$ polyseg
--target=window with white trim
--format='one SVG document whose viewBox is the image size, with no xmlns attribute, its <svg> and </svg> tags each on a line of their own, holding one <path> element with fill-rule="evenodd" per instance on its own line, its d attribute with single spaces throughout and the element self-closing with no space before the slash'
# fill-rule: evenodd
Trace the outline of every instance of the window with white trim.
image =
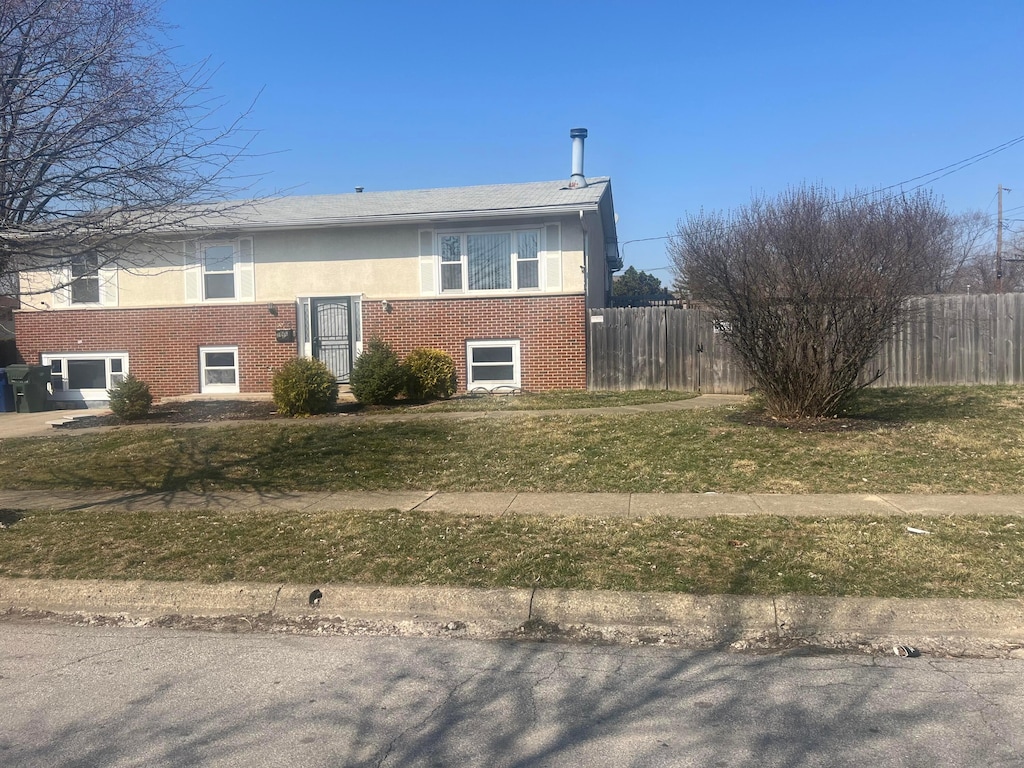
<svg viewBox="0 0 1024 768">
<path fill-rule="evenodd" d="M 200 347 L 200 369 L 201 383 L 200 392 L 205 393 L 239 393 L 238 350 L 236 346 Z"/>
<path fill-rule="evenodd" d="M 207 300 L 228 299 L 234 299 L 237 294 L 236 247 L 231 243 L 202 243 L 200 256 L 203 274 L 203 298 Z"/>
<path fill-rule="evenodd" d="M 527 229 L 493 232 L 439 232 L 437 241 L 440 265 L 440 286 L 442 292 L 464 292 L 538 290 L 540 286 L 540 267 L 541 233 L 539 229 Z"/>
<path fill-rule="evenodd" d="M 483 389 L 521 388 L 520 354 L 520 342 L 516 339 L 508 340 L 481 340 L 467 342 L 467 391 Z"/>
<path fill-rule="evenodd" d="M 184 243 L 184 293 L 186 302 L 212 302 L 221 303 L 255 301 L 255 281 L 253 239 L 247 236 L 231 240 L 188 241 Z"/>
<path fill-rule="evenodd" d="M 128 372 L 128 353 L 59 353 L 43 354 L 41 357 L 42 365 L 51 367 L 51 390 L 53 400 L 108 400 L 107 391 L 123 381 Z"/>
<path fill-rule="evenodd" d="M 70 292 L 69 299 L 71 304 L 100 304 L 100 291 L 99 260 L 97 255 L 94 251 L 72 256 L 70 266 Z"/>
</svg>

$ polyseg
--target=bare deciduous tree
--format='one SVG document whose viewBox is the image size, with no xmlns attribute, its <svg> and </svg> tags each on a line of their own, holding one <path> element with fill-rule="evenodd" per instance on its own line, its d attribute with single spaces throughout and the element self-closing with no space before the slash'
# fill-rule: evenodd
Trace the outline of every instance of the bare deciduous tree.
<svg viewBox="0 0 1024 768">
<path fill-rule="evenodd" d="M 1024 238 L 1019 234 L 1008 232 L 1009 236 L 1004 235 L 1002 258 L 997 259 L 995 236 L 998 224 L 994 217 L 981 212 L 976 212 L 958 217 L 957 223 L 960 233 L 959 245 L 967 245 L 965 258 L 955 290 L 966 293 L 982 293 L 1013 292 L 1024 290 Z M 997 261 L 1001 262 L 1002 280 L 997 278 Z"/>
<path fill-rule="evenodd" d="M 680 222 L 668 248 L 679 281 L 688 286 L 692 299 L 709 307 L 717 316 L 722 332 L 739 355 L 763 395 L 770 414 L 782 418 L 828 417 L 837 413 L 863 384 L 862 369 L 891 332 L 903 309 L 905 299 L 919 291 L 923 281 L 935 280 L 935 255 L 949 246 L 950 218 L 941 204 L 925 193 L 901 198 L 855 195 L 840 199 L 832 190 L 808 186 L 791 189 L 772 200 L 761 198 L 728 215 L 703 213 Z"/>
<path fill-rule="evenodd" d="M 3 0 L 0 4 L 0 280 L 26 268 L 63 266 L 86 253 L 99 266 L 122 260 L 131 244 L 148 233 L 169 230 L 193 217 L 223 210 L 212 202 L 237 195 L 243 185 L 229 175 L 230 164 L 247 150 L 248 138 L 240 123 L 244 115 L 221 122 L 219 102 L 208 94 L 209 71 L 204 63 L 188 68 L 175 63 L 161 40 L 163 29 L 156 0 Z"/>
</svg>

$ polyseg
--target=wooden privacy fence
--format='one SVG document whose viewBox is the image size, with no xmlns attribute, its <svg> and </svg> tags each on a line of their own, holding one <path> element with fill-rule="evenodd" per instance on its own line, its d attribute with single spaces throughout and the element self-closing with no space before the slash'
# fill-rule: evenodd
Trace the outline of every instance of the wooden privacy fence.
<svg viewBox="0 0 1024 768">
<path fill-rule="evenodd" d="M 865 377 L 883 371 L 875 387 L 956 384 L 1024 384 L 1024 294 L 995 294 L 916 297 L 908 301 L 908 315 L 865 368 Z M 652 307 L 590 310 L 589 327 L 588 388 L 598 390 L 661 389 L 700 391 L 706 393 L 743 393 L 753 385 L 707 311 L 692 308 Z"/>
</svg>

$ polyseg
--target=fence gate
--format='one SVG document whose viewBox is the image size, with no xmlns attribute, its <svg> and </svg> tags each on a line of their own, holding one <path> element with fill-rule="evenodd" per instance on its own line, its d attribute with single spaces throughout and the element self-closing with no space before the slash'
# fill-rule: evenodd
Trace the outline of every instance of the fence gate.
<svg viewBox="0 0 1024 768">
<path fill-rule="evenodd" d="M 589 317 L 588 383 L 589 389 L 602 390 L 662 389 L 697 391 L 707 393 L 742 393 L 750 386 L 742 368 L 709 315 L 699 310 L 670 307 L 608 308 L 592 310 Z"/>
<path fill-rule="evenodd" d="M 352 344 L 351 300 L 347 298 L 316 298 L 311 300 L 311 319 L 312 353 L 314 357 L 324 363 L 335 375 L 339 382 L 347 384 L 351 371 L 353 355 Z"/>
</svg>

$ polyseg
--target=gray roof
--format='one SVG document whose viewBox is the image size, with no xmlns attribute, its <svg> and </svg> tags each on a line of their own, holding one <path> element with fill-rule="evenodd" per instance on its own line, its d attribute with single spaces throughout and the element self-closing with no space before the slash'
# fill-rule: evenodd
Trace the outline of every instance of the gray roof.
<svg viewBox="0 0 1024 768">
<path fill-rule="evenodd" d="M 588 187 L 569 189 L 565 180 L 555 181 L 398 191 L 367 192 L 332 195 L 290 196 L 247 202 L 225 203 L 219 215 L 202 215 L 190 221 L 191 226 L 266 228 L 319 226 L 353 224 L 378 224 L 453 219 L 552 214 L 599 210 L 602 198 L 608 196 L 605 206 L 610 205 L 610 179 L 606 177 L 588 179 Z"/>
</svg>

